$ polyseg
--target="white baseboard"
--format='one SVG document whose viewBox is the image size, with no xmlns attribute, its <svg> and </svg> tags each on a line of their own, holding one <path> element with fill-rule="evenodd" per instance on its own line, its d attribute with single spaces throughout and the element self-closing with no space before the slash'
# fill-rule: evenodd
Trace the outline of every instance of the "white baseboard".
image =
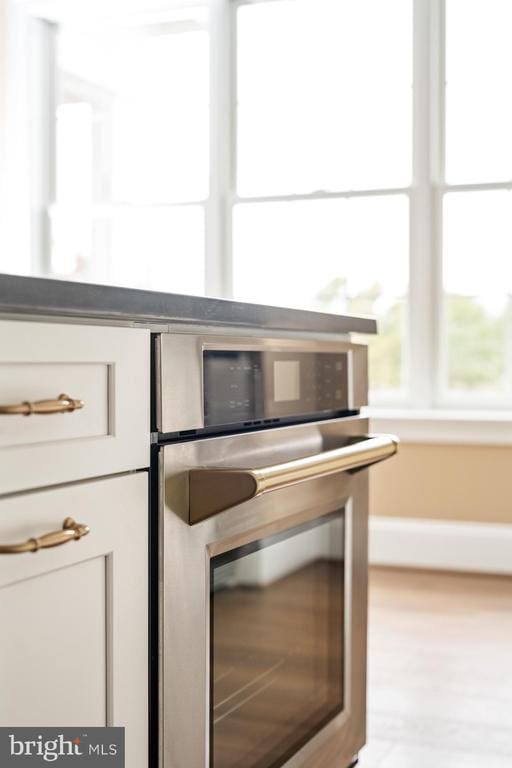
<svg viewBox="0 0 512 768">
<path fill-rule="evenodd" d="M 512 574 L 512 525 L 503 524 L 455 522 L 421 519 L 412 519 L 372 516 L 370 520 L 369 556 L 370 564 L 405 567 L 502 574 Z"/>
</svg>

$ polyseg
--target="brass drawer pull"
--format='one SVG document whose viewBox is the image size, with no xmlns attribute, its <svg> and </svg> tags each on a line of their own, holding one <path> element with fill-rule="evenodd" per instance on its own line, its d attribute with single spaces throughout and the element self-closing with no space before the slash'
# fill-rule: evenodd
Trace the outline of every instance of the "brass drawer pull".
<svg viewBox="0 0 512 768">
<path fill-rule="evenodd" d="M 16 554 L 28 552 L 35 552 L 40 549 L 54 547 L 62 545 L 74 539 L 77 540 L 88 534 L 91 530 L 88 526 L 74 521 L 70 516 L 64 520 L 62 529 L 48 533 L 36 538 L 31 538 L 24 542 L 16 544 L 4 545 L 0 545 L 0 554 Z"/>
<path fill-rule="evenodd" d="M 80 409 L 84 407 L 84 401 L 78 399 L 74 399 L 65 394 L 61 394 L 57 399 L 42 400 L 33 402 L 25 401 L 21 403 L 13 405 L 0 405 L 0 415 L 23 415 L 27 416 L 35 414 L 47 415 L 51 414 L 71 412 Z"/>
</svg>

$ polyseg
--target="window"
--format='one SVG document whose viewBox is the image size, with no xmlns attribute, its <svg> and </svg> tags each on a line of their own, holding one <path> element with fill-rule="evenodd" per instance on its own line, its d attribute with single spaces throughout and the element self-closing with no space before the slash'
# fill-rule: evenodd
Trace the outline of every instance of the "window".
<svg viewBox="0 0 512 768">
<path fill-rule="evenodd" d="M 441 334 L 444 344 L 442 387 L 447 400 L 466 403 L 477 397 L 480 402 L 498 405 L 508 403 L 512 394 L 512 200 L 511 194 L 512 152 L 509 138 L 512 133 L 512 101 L 506 96 L 512 84 L 512 52 L 508 32 L 512 24 L 512 4 L 505 0 L 446 0 L 446 184 L 443 197 L 443 277 L 444 299 Z"/>
<path fill-rule="evenodd" d="M 50 224 L 35 232 L 40 273 L 171 291 L 213 295 L 331 312 L 376 314 L 381 334 L 369 341 L 373 404 L 428 409 L 435 407 L 508 407 L 512 398 L 512 150 L 508 147 L 512 128 L 512 50 L 507 37 L 512 24 L 511 0 L 213 0 L 206 2 L 130 0 L 129 7 L 110 0 L 98 5 L 79 0 L 68 15 L 56 0 L 34 1 L 28 7 L 44 9 L 45 20 L 37 19 L 39 54 L 46 52 L 47 109 L 38 112 L 55 147 L 54 180 L 39 187 Z"/>
<path fill-rule="evenodd" d="M 371 341 L 372 386 L 382 395 L 398 397 L 405 390 L 403 349 L 406 336 L 409 226 L 409 194 L 412 175 L 412 0 L 277 0 L 273 2 L 238 4 L 235 14 L 236 34 L 236 147 L 232 223 L 232 288 L 235 298 L 301 307 L 327 311 L 379 314 L 382 335 Z"/>
<path fill-rule="evenodd" d="M 40 21 L 40 34 L 55 62 L 52 101 L 56 104 L 55 159 L 55 192 L 47 199 L 50 220 L 49 271 L 55 276 L 195 294 L 204 292 L 205 211 L 209 180 L 209 48 L 207 8 L 198 7 L 103 17 L 65 18 L 56 26 Z"/>
</svg>

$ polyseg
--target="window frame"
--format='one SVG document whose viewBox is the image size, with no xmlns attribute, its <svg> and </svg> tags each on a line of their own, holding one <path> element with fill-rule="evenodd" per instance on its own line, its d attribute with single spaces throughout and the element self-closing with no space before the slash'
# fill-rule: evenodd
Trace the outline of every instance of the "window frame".
<svg viewBox="0 0 512 768">
<path fill-rule="evenodd" d="M 236 205 L 253 204 L 271 202 L 286 202 L 400 195 L 408 198 L 410 221 L 414 186 L 414 171 L 411 172 L 411 184 L 404 187 L 372 188 L 352 190 L 348 189 L 324 192 L 247 196 L 238 195 L 236 186 L 237 168 L 237 64 L 236 14 L 241 6 L 280 1 L 276 0 L 210 0 L 210 103 L 219 106 L 211 111 L 211 140 L 210 199 L 208 205 L 210 211 L 205 230 L 206 294 L 235 299 L 233 288 L 233 213 Z M 404 405 L 410 400 L 406 393 L 408 381 L 398 393 L 381 393 L 380 402 L 386 405 Z M 404 370 L 406 369 L 409 354 L 406 341 L 403 345 Z M 415 16 L 418 0 L 414 0 L 413 16 Z M 410 335 L 407 328 L 406 340 Z"/>
<path fill-rule="evenodd" d="M 32 123 L 30 132 L 31 150 L 30 174 L 31 256 L 32 274 L 43 277 L 52 277 L 51 260 L 52 216 L 57 212 L 57 173 L 56 112 L 59 101 L 57 40 L 59 23 L 53 17 L 58 17 L 60 12 L 57 1 L 49 0 L 43 9 L 45 15 L 40 15 L 37 0 L 32 7 L 29 0 L 18 0 L 24 4 L 23 11 L 33 50 L 29 58 L 31 73 L 27 83 L 28 100 L 35 118 Z M 104 221 L 111 225 L 116 216 L 132 211 L 143 212 L 149 209 L 162 210 L 177 208 L 196 207 L 203 211 L 204 223 L 204 272 L 203 281 L 204 293 L 208 292 L 207 282 L 208 264 L 206 253 L 209 240 L 207 225 L 211 194 L 206 197 L 173 201 L 131 202 L 95 199 L 91 202 L 91 221 L 95 224 Z M 204 6 L 208 0 L 171 0 L 171 4 L 177 8 Z M 13 3 L 17 0 L 0 0 L 0 7 L 2 2 Z M 210 76 L 210 95 L 212 88 L 212 80 Z M 210 121 L 210 146 L 212 130 Z"/>
<path fill-rule="evenodd" d="M 209 58 L 210 68 L 209 196 L 203 201 L 167 203 L 169 207 L 191 204 L 205 206 L 204 276 L 205 294 L 233 299 L 233 212 L 236 205 L 275 201 L 312 200 L 399 194 L 407 196 L 409 203 L 409 285 L 406 319 L 406 331 L 403 343 L 404 389 L 395 396 L 381 396 L 376 401 L 377 412 L 405 415 L 421 425 L 428 414 L 453 412 L 459 422 L 469 408 L 478 408 L 496 422 L 511 405 L 511 397 L 497 395 L 489 399 L 477 392 L 462 399 L 446 388 L 447 350 L 445 329 L 443 275 L 443 201 L 447 193 L 512 189 L 512 182 L 447 184 L 445 180 L 445 96 L 446 0 L 411 0 L 413 23 L 412 38 L 413 74 L 412 123 L 412 174 L 410 186 L 388 189 L 345 190 L 304 194 L 240 197 L 236 189 L 237 136 L 236 94 L 237 90 L 237 64 L 236 13 L 244 5 L 281 0 L 212 0 L 208 3 L 210 40 Z M 40 253 L 48 253 L 43 234 L 36 236 Z M 52 191 L 53 183 L 50 178 L 47 188 Z M 187 4 L 204 5 L 201 0 Z M 48 121 L 49 115 L 46 109 L 43 118 Z"/>
<path fill-rule="evenodd" d="M 213 0 L 210 5 L 211 21 L 211 103 L 219 106 L 211 112 L 216 124 L 212 126 L 211 158 L 214 163 L 211 173 L 211 227 L 206 227 L 205 255 L 207 270 L 206 293 L 233 298 L 233 257 L 232 222 L 234 206 L 260 202 L 310 200 L 399 194 L 407 196 L 409 203 L 409 283 L 405 337 L 403 344 L 404 389 L 396 394 L 377 394 L 376 407 L 398 409 L 415 414 L 450 409 L 460 413 L 475 406 L 492 413 L 510 406 L 511 398 L 505 395 L 488 397 L 479 393 L 469 393 L 463 397 L 447 389 L 448 352 L 446 335 L 443 278 L 443 206 L 446 193 L 512 189 L 512 182 L 448 184 L 445 180 L 445 98 L 446 0 L 412 0 L 413 25 L 412 177 L 410 186 L 398 188 L 241 197 L 236 192 L 236 88 L 236 14 L 240 6 L 280 0 Z"/>
</svg>

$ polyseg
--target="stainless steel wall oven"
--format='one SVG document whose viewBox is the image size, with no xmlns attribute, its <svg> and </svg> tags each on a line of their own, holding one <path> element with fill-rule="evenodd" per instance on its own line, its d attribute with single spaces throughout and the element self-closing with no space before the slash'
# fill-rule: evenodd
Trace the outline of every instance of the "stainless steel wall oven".
<svg viewBox="0 0 512 768">
<path fill-rule="evenodd" d="M 367 581 L 368 466 L 395 453 L 397 440 L 388 435 L 368 436 L 368 422 L 358 414 L 367 399 L 367 347 L 344 341 L 179 334 L 162 334 L 157 341 L 157 414 L 160 479 L 159 557 L 160 567 L 159 618 L 160 763 L 162 768 L 344 768 L 352 764 L 365 739 Z"/>
</svg>

